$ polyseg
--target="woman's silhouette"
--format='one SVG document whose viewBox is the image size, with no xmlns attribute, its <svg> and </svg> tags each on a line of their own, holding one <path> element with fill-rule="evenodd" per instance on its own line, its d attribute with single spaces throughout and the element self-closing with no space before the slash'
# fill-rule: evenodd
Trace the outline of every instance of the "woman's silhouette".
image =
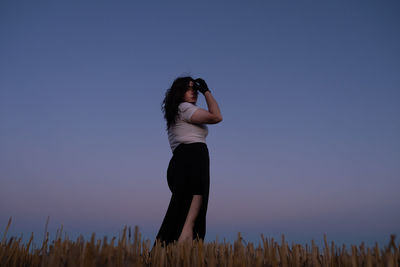
<svg viewBox="0 0 400 267">
<path fill-rule="evenodd" d="M 209 172 L 209 154 L 206 142 L 206 137 L 208 133 L 208 127 L 204 124 L 215 124 L 222 121 L 222 116 L 217 103 L 204 80 L 199 78 L 195 80 L 191 77 L 181 77 L 176 79 L 166 93 L 162 104 L 162 108 L 167 125 L 168 137 L 173 155 L 168 165 L 167 176 L 168 186 L 172 193 L 171 199 L 165 216 L 158 233 L 156 239 L 166 244 L 176 241 L 180 242 L 197 238 L 204 239 L 206 228 L 206 215 L 208 202 L 210 177 Z M 197 106 L 196 105 L 199 90 L 204 95 L 208 107 L 208 111 Z"/>
</svg>

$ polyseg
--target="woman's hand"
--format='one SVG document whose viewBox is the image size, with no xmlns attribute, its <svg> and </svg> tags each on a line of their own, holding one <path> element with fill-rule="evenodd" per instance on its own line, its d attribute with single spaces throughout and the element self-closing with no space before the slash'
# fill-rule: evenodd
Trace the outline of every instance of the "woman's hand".
<svg viewBox="0 0 400 267">
<path fill-rule="evenodd" d="M 206 91 L 210 91 L 206 83 L 203 79 L 199 78 L 195 80 L 195 84 L 196 83 L 199 85 L 197 86 L 199 91 L 203 94 L 205 94 Z"/>
</svg>

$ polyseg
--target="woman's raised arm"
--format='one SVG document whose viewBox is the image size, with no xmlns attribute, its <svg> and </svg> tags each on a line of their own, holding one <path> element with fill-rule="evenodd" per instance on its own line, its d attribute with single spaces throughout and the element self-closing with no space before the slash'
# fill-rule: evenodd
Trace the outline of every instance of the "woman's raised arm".
<svg viewBox="0 0 400 267">
<path fill-rule="evenodd" d="M 215 124 L 221 122 L 223 118 L 221 112 L 217 103 L 210 91 L 206 91 L 204 94 L 207 104 L 208 108 L 208 112 L 207 110 L 201 108 L 195 111 L 191 117 L 191 121 L 192 123 L 203 124 Z"/>
</svg>

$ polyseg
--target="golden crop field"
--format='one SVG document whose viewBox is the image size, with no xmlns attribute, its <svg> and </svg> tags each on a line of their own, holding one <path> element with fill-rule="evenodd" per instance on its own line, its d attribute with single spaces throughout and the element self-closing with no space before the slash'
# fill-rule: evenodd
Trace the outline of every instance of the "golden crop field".
<svg viewBox="0 0 400 267">
<path fill-rule="evenodd" d="M 81 235 L 74 241 L 68 239 L 66 235 L 62 239 L 62 227 L 57 231 L 55 239 L 50 242 L 46 224 L 45 238 L 39 248 L 34 245 L 33 234 L 26 244 L 22 242 L 22 238 L 11 237 L 7 238 L 7 232 L 11 223 L 11 218 L 3 235 L 0 247 L 0 266 L 97 266 L 218 266 L 366 266 L 399 266 L 400 261 L 399 244 L 395 245 L 395 236 L 391 234 L 391 240 L 387 247 L 380 249 L 377 244 L 373 248 L 365 247 L 363 243 L 358 247 L 352 245 L 348 250 L 345 245 L 338 247 L 332 241 L 329 245 L 324 235 L 324 247 L 321 252 L 312 239 L 311 245 L 288 244 L 282 234 L 280 245 L 272 238 L 268 239 L 261 235 L 262 241 L 256 248 L 251 242 L 245 245 L 240 234 L 234 244 L 217 242 L 203 243 L 200 239 L 192 242 L 170 244 L 166 248 L 157 242 L 154 247 L 150 240 L 142 240 L 141 235 L 137 226 L 132 234 L 131 228 L 124 227 L 121 235 L 108 241 L 106 237 L 97 240 L 94 232 L 87 242 Z"/>
</svg>

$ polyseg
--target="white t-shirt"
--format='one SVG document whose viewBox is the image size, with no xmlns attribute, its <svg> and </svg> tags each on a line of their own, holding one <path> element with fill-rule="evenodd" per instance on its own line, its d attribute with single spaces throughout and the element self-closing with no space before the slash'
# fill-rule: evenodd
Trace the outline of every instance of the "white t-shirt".
<svg viewBox="0 0 400 267">
<path fill-rule="evenodd" d="M 172 152 L 181 142 L 186 144 L 190 143 L 199 142 L 206 143 L 206 137 L 208 134 L 208 127 L 204 124 L 198 124 L 192 123 L 190 119 L 193 114 L 199 107 L 191 103 L 187 102 L 181 102 L 178 107 L 178 112 L 175 125 L 171 126 L 168 130 L 168 137 L 170 145 Z"/>
</svg>

